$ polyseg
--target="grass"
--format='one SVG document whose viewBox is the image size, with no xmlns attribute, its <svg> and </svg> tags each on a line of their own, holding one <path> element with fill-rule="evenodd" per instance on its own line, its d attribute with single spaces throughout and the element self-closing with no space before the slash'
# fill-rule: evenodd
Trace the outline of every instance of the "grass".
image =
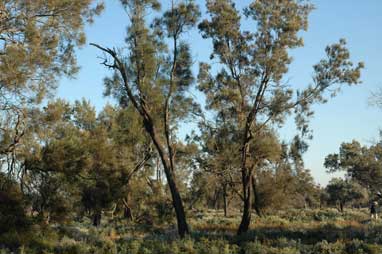
<svg viewBox="0 0 382 254">
<path fill-rule="evenodd" d="M 121 219 L 103 219 L 101 228 L 94 228 L 88 219 L 63 226 L 53 226 L 42 228 L 36 228 L 29 242 L 21 247 L 14 248 L 14 253 L 74 254 L 91 253 L 97 254 L 172 253 L 197 254 L 201 253 L 212 254 L 258 253 L 311 254 L 319 253 L 336 254 L 355 253 L 353 254 L 369 253 L 373 254 L 382 253 L 382 221 L 370 222 L 367 209 L 348 209 L 342 214 L 333 209 L 326 209 L 322 210 L 296 210 L 282 211 L 261 218 L 254 216 L 250 231 L 246 234 L 239 237 L 235 235 L 240 216 L 239 213 L 233 213 L 225 219 L 221 211 L 209 210 L 189 215 L 189 219 L 192 230 L 192 235 L 185 239 L 178 239 L 175 227 L 170 223 L 150 227 L 129 223 Z M 0 243 L 11 242 L 14 236 L 10 235 L 0 238 Z M 11 253 L 9 249 L 2 248 L 0 254 Z"/>
</svg>

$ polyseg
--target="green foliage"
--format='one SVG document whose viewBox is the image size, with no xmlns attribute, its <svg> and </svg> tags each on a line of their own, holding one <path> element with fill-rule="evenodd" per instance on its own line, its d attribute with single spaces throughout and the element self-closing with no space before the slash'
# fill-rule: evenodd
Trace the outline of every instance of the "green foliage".
<svg viewBox="0 0 382 254">
<path fill-rule="evenodd" d="M 40 99 L 44 98 L 38 93 L 47 93 L 48 89 L 61 74 L 71 75 L 78 69 L 75 63 L 74 46 L 79 46 L 85 44 L 85 35 L 83 31 L 85 22 L 91 21 L 94 15 L 99 14 L 103 7 L 100 2 L 95 8 L 93 4 L 98 2 L 93 0 L 79 1 L 59 1 L 55 0 L 45 1 L 33 1 L 26 3 L 24 1 L 12 0 L 13 1 L 5 0 L 0 3 L 0 12 L 1 10 L 0 22 L 2 25 L 0 34 L 2 42 L 0 45 L 0 70 L 1 76 L 0 81 L 1 85 L 9 91 L 20 91 L 31 92 L 32 94 L 22 94 L 25 96 L 35 95 Z"/>
<path fill-rule="evenodd" d="M 231 135 L 236 136 L 239 143 L 239 147 L 237 155 L 240 167 L 243 191 L 242 196 L 244 206 L 242 221 L 239 228 L 239 234 L 248 230 L 252 204 L 252 191 L 254 196 L 258 196 L 256 184 L 257 172 L 260 163 L 267 160 L 259 150 L 266 152 L 266 146 L 255 147 L 252 143 L 258 142 L 268 130 L 275 126 L 282 126 L 289 115 L 294 113 L 296 125 L 303 138 L 312 138 L 308 126 L 308 120 L 313 114 L 312 105 L 325 102 L 330 90 L 339 90 L 344 83 L 350 85 L 360 83 L 360 72 L 363 67 L 362 62 L 354 67 L 344 40 L 327 47 L 325 51 L 327 56 L 313 67 L 314 71 L 313 79 L 314 85 L 308 85 L 302 90 L 282 81 L 292 61 L 289 50 L 304 46 L 300 32 L 308 29 L 308 16 L 313 7 L 308 1 L 270 1 L 264 0 L 254 1 L 244 10 L 245 16 L 254 22 L 254 29 L 249 31 L 242 31 L 240 10 L 236 9 L 235 4 L 229 0 L 219 0 L 206 2 L 208 17 L 198 25 L 204 39 L 211 39 L 213 47 L 211 59 L 216 59 L 217 68 L 213 68 L 209 63 L 200 63 L 198 82 L 198 87 L 206 96 L 208 109 L 213 111 L 217 118 L 223 118 L 234 126 L 231 130 Z"/>
<path fill-rule="evenodd" d="M 340 178 L 333 178 L 329 183 L 326 188 L 326 192 L 328 193 L 329 197 L 328 202 L 332 204 L 337 204 L 337 201 L 340 206 L 340 210 L 343 211 L 343 206 L 350 202 L 356 203 L 356 202 L 361 200 L 361 202 L 367 198 L 368 194 L 366 190 L 361 186 L 355 182 L 347 180 L 344 180 Z"/>
<path fill-rule="evenodd" d="M 1 129 L 0 136 L 0 156 L 14 159 L 16 149 L 19 145 L 23 137 L 28 130 L 27 121 L 32 118 L 27 110 L 35 105 L 39 104 L 53 92 L 60 77 L 64 76 L 73 77 L 78 70 L 74 52 L 76 47 L 81 46 L 85 43 L 84 27 L 87 22 L 91 22 L 94 16 L 100 14 L 103 8 L 102 1 L 92 0 L 77 1 L 73 0 L 66 1 L 54 0 L 45 1 L 39 0 L 26 2 L 21 0 L 2 0 L 0 4 L 0 85 L 1 89 L 0 96 L 0 125 Z M 15 165 L 11 164 L 6 166 L 8 171 L 14 170 Z"/>
<path fill-rule="evenodd" d="M 197 5 L 192 1 L 186 3 L 182 1 L 163 13 L 162 17 L 156 18 L 150 28 L 145 24 L 146 13 L 152 8 L 159 11 L 159 6 L 155 0 L 145 4 L 135 1 L 122 1 L 132 20 L 128 28 L 128 32 L 126 41 L 130 56 L 124 60 L 123 55 L 114 55 L 123 59 L 124 66 L 112 66 L 117 71 L 112 77 L 105 79 L 106 90 L 105 94 L 114 96 L 124 107 L 130 101 L 142 116 L 143 112 L 149 113 L 145 108 L 147 104 L 150 108 L 150 116 L 155 122 L 156 128 L 161 129 L 168 123 L 171 127 L 171 132 L 176 129 L 179 121 L 189 116 L 197 107 L 194 101 L 186 93 L 194 82 L 191 70 L 192 60 L 189 45 L 183 39 L 183 34 L 192 29 L 200 15 Z M 174 44 L 174 49 L 167 45 L 164 37 L 170 38 Z M 167 120 L 163 118 L 165 114 L 169 114 Z M 144 104 L 138 99 L 143 98 Z"/>
<path fill-rule="evenodd" d="M 324 165 L 330 172 L 345 171 L 349 177 L 360 184 L 365 187 L 374 194 L 382 188 L 380 181 L 382 175 L 381 166 L 382 166 L 380 158 L 382 154 L 382 143 L 380 142 L 370 146 L 363 146 L 357 141 L 354 140 L 350 143 L 341 143 L 339 154 L 329 154 L 325 159 Z"/>
<path fill-rule="evenodd" d="M 14 230 L 22 231 L 27 230 L 28 226 L 28 219 L 24 212 L 24 205 L 25 201 L 17 183 L 11 180 L 5 175 L 2 173 L 0 173 L 0 226 L 1 224 L 0 235 Z"/>
<path fill-rule="evenodd" d="M 113 49 L 92 44 L 107 55 L 103 64 L 114 72 L 105 79 L 105 94 L 117 99 L 118 106 L 107 105 L 99 114 L 88 100 L 71 103 L 58 99 L 40 105 L 54 90 L 58 80 L 64 76 L 73 77 L 78 70 L 74 50 L 85 43 L 84 25 L 101 12 L 103 5 L 99 0 L 38 0 L 34 1 L 4 0 L 0 4 L 0 249 L 0 253 L 114 254 L 119 253 L 203 253 L 207 254 L 260 253 L 308 254 L 317 253 L 381 253 L 381 224 L 377 221 L 369 224 L 365 210 L 342 211 L 345 204 L 361 205 L 367 198 L 367 191 L 376 192 L 381 188 L 381 143 L 364 148 L 356 141 L 342 144 L 339 154 L 328 155 L 324 165 L 331 171 L 346 170 L 349 180 L 333 179 L 324 191 L 315 184 L 309 170 L 304 167 L 302 156 L 308 147 L 305 139 L 312 138 L 308 123 L 314 104 L 325 103 L 330 96 L 335 96 L 342 86 L 359 84 L 363 63 L 353 64 L 344 39 L 325 48 L 326 57 L 313 66 L 313 84 L 301 89 L 283 81 L 292 61 L 290 50 L 304 46 L 301 34 L 308 26 L 308 16 L 313 6 L 305 0 L 253 0 L 243 11 L 244 16 L 252 22 L 254 30 L 244 31 L 241 24 L 242 14 L 231 0 L 206 0 L 207 16 L 198 26 L 203 38 L 212 42 L 211 63 L 201 63 L 197 81 L 192 73 L 193 63 L 192 50 L 185 35 L 197 26 L 201 13 L 195 1 L 172 1 L 169 9 L 162 11 L 158 0 L 119 0 L 129 17 L 124 49 Z M 292 114 L 301 133 L 288 144 L 278 138 L 278 130 Z M 183 142 L 178 137 L 180 125 L 196 116 L 201 116 L 199 134 L 194 133 Z M 206 117 L 190 92 L 196 82 L 198 89 L 206 95 Z M 331 210 L 309 210 L 324 203 L 340 203 L 341 213 Z M 253 207 L 258 216 L 250 228 Z M 172 225 L 176 218 L 178 225 L 178 239 Z M 239 223 L 239 236 L 232 235 Z M 241 223 L 238 213 L 243 212 Z M 189 230 L 189 221 L 194 231 Z"/>
</svg>

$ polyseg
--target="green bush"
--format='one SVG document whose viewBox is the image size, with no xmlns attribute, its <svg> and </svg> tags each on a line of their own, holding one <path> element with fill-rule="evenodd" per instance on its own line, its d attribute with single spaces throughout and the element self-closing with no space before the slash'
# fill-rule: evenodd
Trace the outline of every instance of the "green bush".
<svg viewBox="0 0 382 254">
<path fill-rule="evenodd" d="M 318 243 L 313 247 L 313 251 L 312 254 L 343 254 L 343 251 L 345 246 L 343 243 L 339 242 L 333 243 L 329 243 L 325 240 L 323 241 Z"/>
</svg>

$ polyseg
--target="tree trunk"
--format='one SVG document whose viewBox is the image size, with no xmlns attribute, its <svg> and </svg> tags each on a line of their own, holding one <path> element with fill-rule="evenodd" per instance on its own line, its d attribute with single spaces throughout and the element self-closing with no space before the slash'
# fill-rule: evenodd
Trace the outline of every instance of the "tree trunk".
<svg viewBox="0 0 382 254">
<path fill-rule="evenodd" d="M 215 190 L 213 200 L 212 209 L 217 210 L 219 209 L 219 203 L 218 205 L 220 191 L 219 190 Z"/>
<path fill-rule="evenodd" d="M 223 205 L 224 213 L 224 217 L 227 217 L 227 205 L 228 207 L 227 202 L 227 188 L 226 184 L 224 184 L 223 189 Z"/>
<path fill-rule="evenodd" d="M 93 218 L 93 226 L 97 227 L 100 226 L 101 222 L 101 216 L 102 218 L 101 211 L 96 211 L 95 213 L 94 211 Z"/>
<path fill-rule="evenodd" d="M 182 200 L 178 189 L 176 184 L 174 172 L 174 168 L 171 167 L 170 158 L 166 152 L 157 135 L 151 119 L 147 116 L 144 120 L 144 124 L 146 129 L 150 136 L 156 148 L 161 159 L 167 182 L 171 193 L 173 204 L 177 218 L 178 230 L 179 235 L 183 238 L 187 234 L 189 234 L 189 230 Z"/>
<path fill-rule="evenodd" d="M 178 189 L 176 185 L 175 180 L 171 172 L 167 169 L 165 169 L 165 173 L 167 177 L 167 181 L 169 185 L 173 201 L 173 205 L 175 209 L 177 219 L 178 227 L 178 231 L 179 235 L 183 238 L 186 234 L 189 234 L 189 230 L 188 225 L 186 219 L 186 215 L 184 209 L 182 200 Z"/>
<path fill-rule="evenodd" d="M 242 218 L 237 234 L 240 235 L 247 232 L 248 231 L 251 219 L 252 196 L 251 193 L 251 176 L 250 176 L 248 171 L 242 171 L 243 192 L 244 204 Z"/>
<path fill-rule="evenodd" d="M 124 218 L 128 220 L 128 221 L 132 221 L 133 219 L 131 208 L 127 206 L 125 206 L 124 209 Z"/>
<path fill-rule="evenodd" d="M 128 220 L 128 221 L 132 221 L 133 219 L 132 213 L 131 209 L 129 205 L 129 198 L 128 196 L 122 200 L 124 208 L 124 218 Z"/>
<path fill-rule="evenodd" d="M 243 198 L 243 212 L 241 222 L 237 234 L 240 235 L 247 232 L 251 221 L 252 199 L 252 179 L 253 167 L 248 167 L 247 162 L 247 158 L 250 151 L 249 147 L 250 135 L 250 129 L 251 123 L 248 119 L 246 124 L 243 138 L 243 142 L 241 150 L 241 170 L 242 176 Z"/>
<path fill-rule="evenodd" d="M 161 171 L 159 163 L 160 163 L 159 158 L 157 158 L 156 163 L 157 181 L 160 182 L 162 181 Z"/>
<path fill-rule="evenodd" d="M 256 212 L 256 214 L 260 217 L 262 217 L 262 213 L 260 208 L 259 203 L 260 198 L 259 198 L 257 189 L 256 180 L 254 176 L 252 178 L 252 186 L 254 197 L 254 208 Z"/>
</svg>

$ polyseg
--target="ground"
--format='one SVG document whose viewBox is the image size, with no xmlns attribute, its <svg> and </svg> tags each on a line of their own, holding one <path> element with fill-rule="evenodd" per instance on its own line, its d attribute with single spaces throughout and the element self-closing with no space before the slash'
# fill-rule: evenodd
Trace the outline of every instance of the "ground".
<svg viewBox="0 0 382 254">
<path fill-rule="evenodd" d="M 232 254 L 236 253 L 255 254 L 279 253 L 284 254 L 333 254 L 352 253 L 356 254 L 367 253 L 382 253 L 382 221 L 370 221 L 367 209 L 347 209 L 343 214 L 334 209 L 296 210 L 280 211 L 273 215 L 268 215 L 261 218 L 254 216 L 250 232 L 240 237 L 235 236 L 240 217 L 238 212 L 232 214 L 225 219 L 221 211 L 208 210 L 189 213 L 189 218 L 193 234 L 183 240 L 177 239 L 175 227 L 171 223 L 153 226 L 129 223 L 121 219 L 104 218 L 101 227 L 97 228 L 91 226 L 91 221 L 87 219 L 63 226 L 50 225 L 44 228 L 37 227 L 25 247 L 19 247 L 16 253 L 39 254 L 83 254 L 87 253 L 102 254 L 147 254 L 151 253 L 176 254 L 180 253 L 185 254 Z M 9 253 L 9 250 L 0 250 L 0 254 Z"/>
</svg>

